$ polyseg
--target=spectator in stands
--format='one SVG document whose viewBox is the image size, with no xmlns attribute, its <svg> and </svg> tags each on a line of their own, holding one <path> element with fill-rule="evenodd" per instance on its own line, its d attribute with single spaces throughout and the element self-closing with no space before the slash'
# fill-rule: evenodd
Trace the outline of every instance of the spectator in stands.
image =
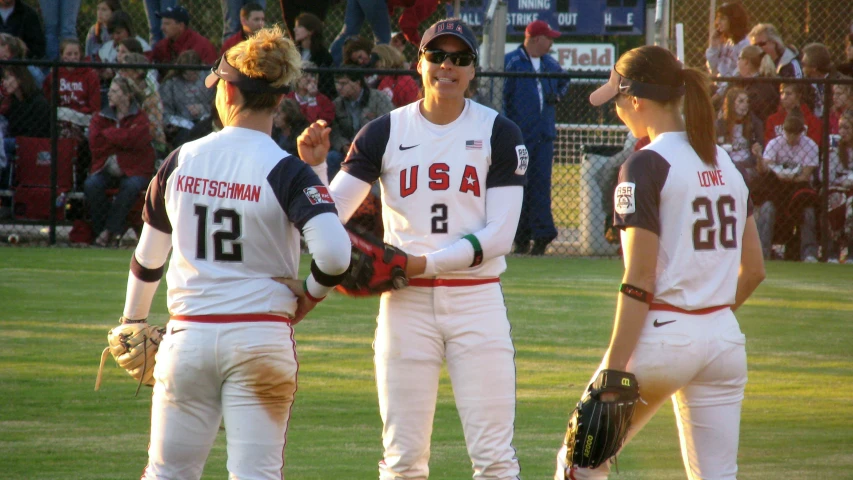
<svg viewBox="0 0 853 480">
<path fill-rule="evenodd" d="M 310 124 L 318 120 L 324 120 L 331 126 L 335 116 L 335 106 L 332 101 L 328 97 L 318 90 L 318 78 L 317 74 L 304 72 L 297 82 L 295 90 L 285 96 L 295 100 L 299 106 L 302 114 Z M 311 61 L 303 61 L 302 66 L 303 69 L 314 68 L 316 67 Z"/>
<path fill-rule="evenodd" d="M 222 45 L 221 52 L 223 54 L 233 46 L 245 40 L 262 28 L 264 28 L 265 22 L 265 16 L 264 7 L 254 2 L 247 2 L 240 9 L 239 18 L 241 29 L 224 40 Z M 226 3 L 230 3 L 232 0 L 223 0 L 223 8 Z M 226 27 L 228 23 L 226 19 Z"/>
<path fill-rule="evenodd" d="M 213 132 L 217 132 L 222 130 L 223 126 L 214 101 L 210 105 L 210 114 L 201 119 L 193 128 L 190 132 L 187 138 L 187 142 L 193 141 L 204 137 Z"/>
<path fill-rule="evenodd" d="M 98 114 L 94 116 L 89 128 L 89 142 L 92 154 L 90 174 L 84 183 L 84 190 L 90 209 L 96 245 L 104 247 L 115 246 L 126 228 L 126 217 L 153 174 L 155 155 L 152 148 L 148 119 L 136 101 L 137 94 L 135 84 L 123 77 L 115 77 L 109 91 L 109 104 Z M 111 203 L 106 191 L 111 188 L 119 188 Z"/>
<path fill-rule="evenodd" d="M 165 116 L 165 130 L 170 144 L 174 149 L 185 143 L 190 131 L 196 123 L 209 114 L 209 107 L 214 97 L 215 90 L 206 88 L 201 70 L 172 70 L 167 75 L 160 89 L 160 94 L 163 104 Z M 181 52 L 176 61 L 176 65 L 201 65 L 201 60 L 197 52 L 193 50 Z"/>
<path fill-rule="evenodd" d="M 284 98 L 279 105 L 274 117 L 272 135 L 273 140 L 284 150 L 290 153 L 295 153 L 297 149 L 296 141 L 298 136 L 309 126 L 309 123 L 303 114 L 298 103 L 291 98 Z"/>
<path fill-rule="evenodd" d="M 721 114 L 716 123 L 717 141 L 728 153 L 749 186 L 757 179 L 757 160 L 761 158 L 764 141 L 764 123 L 751 111 L 748 93 L 739 87 L 730 87 L 727 91 Z"/>
<path fill-rule="evenodd" d="M 765 178 L 773 184 L 768 200 L 762 203 L 757 209 L 756 219 L 765 259 L 770 259 L 778 209 L 790 209 L 785 212 L 797 223 L 800 237 L 800 260 L 811 264 L 817 261 L 817 247 L 815 207 L 809 203 L 804 205 L 796 199 L 805 197 L 797 194 L 809 189 L 814 170 L 819 164 L 818 145 L 804 134 L 805 128 L 804 120 L 800 111 L 795 109 L 788 113 L 783 125 L 784 131 L 783 136 L 770 139 L 764 152 L 763 157 L 758 163 L 758 172 L 772 174 Z"/>
<path fill-rule="evenodd" d="M 361 66 L 365 67 L 369 65 L 371 61 L 371 55 L 374 45 L 372 41 L 359 36 L 349 37 L 344 44 L 343 49 L 343 65 L 354 66 Z"/>
<path fill-rule="evenodd" d="M 805 125 L 805 129 L 807 136 L 813 140 L 816 144 L 820 145 L 822 133 L 822 126 L 820 120 L 816 117 L 802 100 L 802 93 L 803 87 L 808 88 L 808 85 L 798 84 L 786 84 L 782 83 L 780 87 L 781 98 L 779 107 L 776 113 L 769 116 L 765 124 L 765 132 L 764 134 L 765 142 L 769 142 L 771 138 L 784 136 L 784 129 L 783 125 L 790 112 L 794 110 L 798 110 L 803 114 Z"/>
<path fill-rule="evenodd" d="M 144 0 L 145 4 L 146 15 L 149 27 L 149 42 L 152 46 L 163 39 L 163 35 L 161 25 L 161 20 L 157 13 L 165 11 L 170 8 L 177 6 L 177 0 Z"/>
<path fill-rule="evenodd" d="M 266 0 L 221 0 L 224 24 L 223 27 L 223 43 L 230 39 L 235 35 L 239 34 L 246 31 L 246 25 L 243 20 L 243 11 L 245 7 L 252 5 L 263 13 L 266 6 Z M 249 36 L 263 27 L 263 22 L 260 27 L 249 30 Z M 224 53 L 227 49 L 223 47 L 222 52 Z M 233 42 L 232 46 L 239 42 Z"/>
<path fill-rule="evenodd" d="M 27 67 L 22 65 L 8 65 L 3 68 L 2 83 L 4 93 L 2 113 L 8 121 L 7 130 L 7 138 L 12 139 L 17 136 L 36 137 L 50 137 L 50 109 L 48 101 L 36 83 Z"/>
<path fill-rule="evenodd" d="M 747 12 L 740 2 L 725 3 L 717 8 L 715 20 L 715 34 L 711 37 L 709 46 L 705 53 L 708 69 L 712 77 L 730 77 L 737 75 L 737 62 L 741 50 L 750 44 L 747 35 L 749 31 L 749 20 Z M 727 84 L 719 83 L 717 93 L 721 98 L 725 93 Z"/>
<path fill-rule="evenodd" d="M 143 39 L 134 33 L 132 26 L 132 20 L 129 14 L 121 9 L 112 13 L 107 24 L 111 39 L 102 46 L 98 53 L 99 60 L 106 63 L 118 63 L 118 50 L 120 43 L 127 39 L 132 38 L 137 40 L 142 47 L 143 52 L 147 52 L 151 50 L 150 45 Z"/>
<path fill-rule="evenodd" d="M 853 33 L 848 33 L 845 37 L 845 57 L 846 61 L 838 65 L 837 71 L 842 74 L 849 77 L 853 77 Z"/>
<path fill-rule="evenodd" d="M 396 7 L 403 7 L 404 9 L 398 19 L 398 25 L 405 39 L 410 43 L 418 47 L 421 41 L 420 26 L 423 22 L 432 16 L 436 10 L 440 2 L 433 0 L 388 0 L 388 13 L 393 18 Z"/>
<path fill-rule="evenodd" d="M 846 238 L 847 251 L 846 264 L 853 265 L 853 110 L 847 110 L 839 120 L 839 131 L 837 143 L 830 149 L 830 204 L 829 223 L 832 230 L 832 240 L 827 257 L 829 263 L 838 263 L 840 258 L 840 246 Z"/>
<path fill-rule="evenodd" d="M 802 66 L 805 77 L 822 79 L 831 78 L 837 78 L 838 74 L 833 67 L 831 55 L 828 48 L 824 45 L 819 43 L 811 43 L 803 47 L 802 58 Z M 815 108 L 813 109 L 815 116 L 822 117 L 824 105 L 824 95 L 826 84 L 812 84 L 813 92 L 815 100 Z"/>
<path fill-rule="evenodd" d="M 46 59 L 56 59 L 60 54 L 60 40 L 68 38 L 77 38 L 77 19 L 81 4 L 81 0 L 39 0 L 39 5 L 42 18 L 44 24 L 46 40 Z"/>
<path fill-rule="evenodd" d="M 395 108 L 388 96 L 368 87 L 364 78 L 364 69 L 352 68 L 335 74 L 335 83 L 339 96 L 334 99 L 335 111 L 335 119 L 330 137 L 331 146 L 327 159 L 328 174 L 329 182 L 335 176 L 356 134 L 365 124 L 374 119 L 391 112 Z"/>
<path fill-rule="evenodd" d="M 759 46 L 768 54 L 775 64 L 777 73 L 780 76 L 790 78 L 803 78 L 803 74 L 802 67 L 798 58 L 798 51 L 792 46 L 787 46 L 782 39 L 776 27 L 771 24 L 761 23 L 753 27 L 748 36 L 751 44 Z"/>
<path fill-rule="evenodd" d="M 26 46 L 27 58 L 40 59 L 45 56 L 46 48 L 46 39 L 39 16 L 36 11 L 21 0 L 0 0 L 0 33 L 7 33 L 21 39 Z"/>
<path fill-rule="evenodd" d="M 25 43 L 19 38 L 7 33 L 0 33 L 0 59 L 6 60 L 11 59 L 23 59 L 27 57 L 27 48 Z M 34 80 L 40 89 L 44 81 L 45 75 L 41 69 L 33 65 L 27 67 Z"/>
<path fill-rule="evenodd" d="M 144 54 L 145 52 L 141 44 L 137 38 L 126 38 L 119 43 L 117 47 L 117 61 L 120 62 L 124 59 L 127 54 L 132 53 L 137 53 Z"/>
<path fill-rule="evenodd" d="M 174 62 L 179 54 L 187 50 L 195 50 L 205 64 L 211 65 L 218 59 L 217 50 L 211 42 L 196 31 L 189 28 L 190 20 L 189 12 L 183 6 L 173 6 L 157 14 L 161 19 L 161 28 L 165 37 L 154 45 L 152 56 L 152 62 L 158 64 L 169 64 Z"/>
<path fill-rule="evenodd" d="M 285 18 L 288 30 L 291 31 L 295 29 L 295 20 L 304 13 L 309 13 L 317 17 L 321 22 L 325 21 L 328 10 L 332 3 L 337 3 L 337 0 L 279 0 L 281 12 L 285 12 Z"/>
<path fill-rule="evenodd" d="M 556 135 L 556 105 L 567 91 L 569 83 L 567 79 L 547 78 L 508 78 L 505 83 L 503 95 L 503 104 L 505 115 L 517 124 L 522 131 L 529 158 L 527 170 L 527 186 L 524 190 L 524 198 L 521 216 L 514 241 L 514 253 L 538 255 L 543 255 L 547 247 L 557 236 L 551 209 L 551 181 L 554 146 Z M 542 20 L 537 20 L 527 25 L 523 44 L 505 56 L 505 72 L 555 73 L 563 71 L 558 62 L 548 54 L 554 40 L 561 35 Z"/>
<path fill-rule="evenodd" d="M 830 134 L 839 134 L 839 121 L 844 114 L 849 111 L 853 111 L 853 85 L 837 84 L 833 86 L 833 105 L 830 114 Z"/>
<path fill-rule="evenodd" d="M 419 91 L 419 87 L 411 75 L 380 75 L 377 90 L 388 95 L 395 107 L 398 108 L 412 103 L 418 99 Z M 406 60 L 404 56 L 396 49 L 389 45 L 383 44 L 375 46 L 372 53 L 378 57 L 373 66 L 378 69 L 396 69 L 403 70 L 407 69 Z"/>
<path fill-rule="evenodd" d="M 768 117 L 778 109 L 780 99 L 777 84 L 760 82 L 739 82 L 739 86 L 743 87 L 749 97 L 750 110 L 764 123 Z M 768 77 L 775 77 L 775 66 L 769 56 L 759 47 L 755 45 L 750 45 L 741 50 L 738 60 L 738 75 L 745 78 Z"/>
<path fill-rule="evenodd" d="M 0 113 L 5 117 L 7 125 L 5 138 L 3 142 L 4 156 L 8 159 L 14 158 L 16 150 L 16 136 L 46 138 L 50 136 L 50 106 L 26 66 L 20 65 L 10 65 L 3 68 L 2 85 L 4 94 L 0 108 Z M 6 180 L 2 185 L 8 186 L 9 179 L 8 170 L 0 169 L 0 180 Z"/>
<path fill-rule="evenodd" d="M 323 21 L 314 14 L 306 12 L 300 14 L 296 19 L 293 31 L 294 41 L 301 54 L 303 61 L 311 61 L 316 67 L 323 68 L 333 66 L 333 59 L 325 44 L 324 37 L 324 28 Z M 318 79 L 318 88 L 320 92 L 331 99 L 336 96 L 334 84 L 334 76 L 330 73 L 320 73 Z"/>
<path fill-rule="evenodd" d="M 358 35 L 365 20 L 371 25 L 373 32 L 379 43 L 389 43 L 391 30 L 386 0 L 347 0 L 345 16 L 343 29 L 333 42 L 330 49 L 335 65 L 341 65 L 346 57 L 342 52 L 345 43 L 349 38 Z M 372 49 L 372 45 L 364 50 L 368 55 Z"/>
<path fill-rule="evenodd" d="M 97 5 L 96 23 L 91 26 L 86 37 L 85 50 L 85 57 L 92 57 L 98 54 L 101 47 L 111 39 L 107 25 L 109 19 L 113 12 L 121 10 L 121 6 L 119 0 L 101 0 Z"/>
<path fill-rule="evenodd" d="M 167 152 L 168 146 L 164 129 L 164 110 L 159 92 L 159 85 L 147 75 L 147 70 L 133 69 L 120 69 L 120 75 L 131 80 L 140 96 L 137 101 L 149 119 L 150 136 L 154 149 L 162 159 Z M 148 62 L 144 55 L 136 53 L 129 53 L 121 63 L 134 64 L 143 64 Z"/>
<path fill-rule="evenodd" d="M 391 40 L 389 44 L 394 48 L 400 52 L 401 54 L 405 54 L 405 47 L 408 42 L 405 36 L 402 32 L 397 32 L 392 34 Z M 415 44 L 419 46 L 419 43 Z"/>
<path fill-rule="evenodd" d="M 80 142 L 86 139 L 84 131 L 89 125 L 93 114 L 100 112 L 101 108 L 100 82 L 98 74 L 93 69 L 84 67 L 60 67 L 59 71 L 59 86 L 58 93 L 59 101 L 57 113 L 60 137 L 65 138 L 72 138 Z M 61 61 L 66 62 L 80 62 L 82 54 L 82 46 L 76 38 L 69 38 L 63 40 L 60 44 Z M 52 72 L 42 87 L 46 97 L 50 100 L 52 91 Z"/>
</svg>

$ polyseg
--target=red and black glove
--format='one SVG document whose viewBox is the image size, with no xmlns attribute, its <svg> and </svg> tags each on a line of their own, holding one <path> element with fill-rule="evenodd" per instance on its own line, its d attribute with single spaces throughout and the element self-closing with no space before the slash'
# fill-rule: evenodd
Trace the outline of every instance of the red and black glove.
<svg viewBox="0 0 853 480">
<path fill-rule="evenodd" d="M 387 244 L 369 234 L 347 229 L 352 245 L 351 263 L 343 281 L 335 288 L 340 292 L 350 296 L 368 296 L 377 295 L 390 290 L 404 288 L 409 284 L 405 273 L 407 264 L 407 254 L 398 248 Z"/>
</svg>

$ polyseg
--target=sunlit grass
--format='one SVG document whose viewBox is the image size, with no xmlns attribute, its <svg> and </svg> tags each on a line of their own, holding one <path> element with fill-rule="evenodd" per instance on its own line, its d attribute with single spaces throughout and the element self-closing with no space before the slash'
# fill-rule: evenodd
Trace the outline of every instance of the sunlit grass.
<svg viewBox="0 0 853 480">
<path fill-rule="evenodd" d="M 99 354 L 122 309 L 130 250 L 1 248 L 0 257 L 0 400 L 0 478 L 33 480 L 138 478 L 146 461 L 150 389 L 134 398 L 135 383 L 126 373 L 110 364 L 100 392 L 93 392 Z M 853 271 L 845 266 L 770 263 L 767 281 L 737 314 L 748 340 L 749 378 L 743 410 L 739 479 L 853 479 L 853 329 Z M 622 264 L 616 260 L 511 258 L 503 284 L 517 350 L 518 398 L 515 443 L 525 479 L 549 479 L 568 415 L 599 360 L 609 336 Z M 381 428 L 373 379 L 372 345 L 377 299 L 354 300 L 333 296 L 297 328 L 300 382 L 288 440 L 286 475 L 287 479 L 376 478 L 376 465 L 381 455 Z M 684 479 L 671 405 L 667 404 L 620 457 L 618 479 Z M 467 479 L 472 475 L 447 374 L 442 377 L 432 445 L 431 479 Z M 225 479 L 224 435 L 220 435 L 211 453 L 204 479 Z M 166 322 L 165 291 L 161 286 L 150 317 L 153 323 Z"/>
</svg>

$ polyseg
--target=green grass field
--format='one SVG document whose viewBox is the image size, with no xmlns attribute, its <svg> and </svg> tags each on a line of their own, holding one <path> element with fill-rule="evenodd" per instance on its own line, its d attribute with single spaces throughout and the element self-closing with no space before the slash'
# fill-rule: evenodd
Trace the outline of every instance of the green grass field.
<svg viewBox="0 0 853 480">
<path fill-rule="evenodd" d="M 123 305 L 130 250 L 0 248 L 0 476 L 4 479 L 138 479 L 146 461 L 150 390 L 134 398 L 135 382 L 118 368 L 108 368 L 100 393 L 93 390 L 99 355 Z M 740 479 L 853 479 L 853 268 L 841 265 L 770 263 L 767 280 L 738 315 L 748 343 L 750 377 L 744 405 L 740 451 Z M 552 258 L 511 258 L 503 283 L 517 350 L 518 400 L 515 443 L 525 479 L 550 479 L 569 411 L 598 362 L 608 339 L 622 266 L 620 261 Z M 286 474 L 287 479 L 376 478 L 376 464 L 381 455 L 380 425 L 374 384 L 371 347 L 377 303 L 375 299 L 356 301 L 333 296 L 296 328 L 301 380 L 288 438 Z M 666 406 L 620 457 L 618 479 L 684 479 L 672 410 Z M 466 479 L 472 475 L 447 376 L 442 379 L 432 450 L 432 479 Z M 220 434 L 207 464 L 204 479 L 226 479 L 224 437 Z M 166 322 L 165 289 L 162 285 L 154 304 L 151 323 Z"/>
</svg>

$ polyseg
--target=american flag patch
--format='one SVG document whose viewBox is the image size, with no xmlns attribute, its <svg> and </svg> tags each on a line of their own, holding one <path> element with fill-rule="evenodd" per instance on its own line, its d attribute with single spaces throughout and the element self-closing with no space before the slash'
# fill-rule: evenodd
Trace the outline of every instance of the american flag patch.
<svg viewBox="0 0 853 480">
<path fill-rule="evenodd" d="M 482 149 L 482 140 L 469 140 L 465 142 L 466 150 L 478 150 Z"/>
</svg>

